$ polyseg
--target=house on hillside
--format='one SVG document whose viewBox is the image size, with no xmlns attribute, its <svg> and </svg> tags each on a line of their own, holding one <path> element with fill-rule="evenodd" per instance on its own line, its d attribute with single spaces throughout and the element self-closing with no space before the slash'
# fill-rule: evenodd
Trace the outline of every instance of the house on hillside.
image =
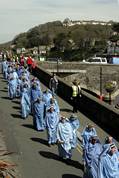
<svg viewBox="0 0 119 178">
<path fill-rule="evenodd" d="M 63 21 L 63 25 L 66 26 L 80 25 L 106 25 L 111 26 L 112 24 L 112 22 L 96 21 L 94 20 L 87 21 L 85 20 L 81 20 L 73 21 L 68 18 L 67 18 Z"/>
</svg>

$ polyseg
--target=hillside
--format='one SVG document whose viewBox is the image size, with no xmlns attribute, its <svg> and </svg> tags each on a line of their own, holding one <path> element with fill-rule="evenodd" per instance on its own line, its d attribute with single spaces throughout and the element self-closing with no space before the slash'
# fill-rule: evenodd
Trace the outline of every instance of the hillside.
<svg viewBox="0 0 119 178">
<path fill-rule="evenodd" d="M 10 49 L 10 45 L 12 44 L 12 41 L 7 42 L 2 44 L 0 44 L 0 50 L 6 50 Z"/>
<path fill-rule="evenodd" d="M 80 25 L 76 24 L 72 26 L 65 25 L 60 21 L 52 21 L 54 22 L 50 22 L 36 26 L 32 28 L 25 33 L 18 34 L 12 41 L 10 44 L 14 45 L 16 50 L 16 48 L 30 48 L 37 47 L 41 45 L 50 46 L 54 46 L 54 47 L 48 54 L 49 58 L 57 55 L 61 57 L 66 60 L 67 56 L 69 60 L 80 60 L 87 57 L 88 56 L 94 54 L 98 52 L 103 53 L 106 49 L 107 41 L 109 40 L 110 36 L 112 33 L 112 26 L 110 25 L 103 25 L 99 24 L 95 25 L 91 24 Z"/>
<path fill-rule="evenodd" d="M 33 47 L 34 45 L 36 46 L 40 44 L 43 44 L 52 43 L 59 33 L 60 34 L 65 34 L 67 38 L 70 38 L 74 40 L 75 41 L 77 41 L 85 38 L 86 40 L 95 39 L 99 40 L 103 39 L 107 39 L 109 36 L 111 31 L 111 27 L 106 25 L 89 25 L 91 24 L 84 25 L 80 25 L 66 26 L 65 27 L 61 21 L 53 21 L 55 22 L 50 22 L 43 24 L 42 24 L 31 29 L 26 33 L 19 34 L 19 35 L 14 38 L 13 43 L 17 45 L 18 47 L 22 46 L 27 47 Z M 34 43 L 33 41 L 34 39 Z"/>
</svg>

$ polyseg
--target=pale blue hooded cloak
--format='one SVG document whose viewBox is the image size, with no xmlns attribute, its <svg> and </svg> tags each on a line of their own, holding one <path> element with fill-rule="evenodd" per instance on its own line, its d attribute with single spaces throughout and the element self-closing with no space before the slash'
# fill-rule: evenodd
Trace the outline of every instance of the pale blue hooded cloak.
<svg viewBox="0 0 119 178">
<path fill-rule="evenodd" d="M 14 80 L 13 73 L 10 73 L 8 84 L 8 95 L 10 98 L 11 99 L 15 98 L 16 97 L 17 83 L 15 78 Z"/>
<path fill-rule="evenodd" d="M 45 107 L 45 103 L 42 101 L 38 102 L 37 100 L 34 104 L 34 114 L 33 112 L 34 117 L 33 115 L 34 123 L 35 124 L 34 127 L 39 131 L 46 129 L 45 128 L 45 122 L 44 115 Z"/>
<path fill-rule="evenodd" d="M 59 117 L 55 111 L 51 112 L 49 110 L 46 114 L 46 119 L 45 117 L 46 122 L 46 126 L 48 133 L 48 142 L 49 144 L 54 143 L 52 144 L 56 143 L 57 139 L 56 134 L 57 126 L 59 121 Z"/>
<path fill-rule="evenodd" d="M 97 132 L 96 132 L 95 128 L 92 128 L 90 131 L 87 127 L 85 128 L 84 129 L 81 135 L 82 137 L 82 143 L 83 145 L 81 146 L 85 147 L 89 142 L 90 137 L 93 136 L 97 136 Z"/>
<path fill-rule="evenodd" d="M 63 158 L 70 159 L 72 155 L 72 146 L 73 132 L 72 128 L 69 122 L 69 121 L 66 120 L 63 122 L 60 121 L 58 125 L 57 132 L 57 139 L 59 143 L 58 146 L 59 156 Z"/>
<path fill-rule="evenodd" d="M 43 92 L 42 98 L 46 105 L 48 105 L 49 102 L 52 97 L 52 95 L 50 91 L 45 92 L 47 91 Z"/>
<path fill-rule="evenodd" d="M 85 178 L 99 178 L 97 175 L 98 169 L 99 157 L 102 151 L 102 146 L 98 140 L 97 141 L 95 144 L 89 143 L 87 147 L 86 146 L 84 154 L 84 158 L 86 165 L 85 165 L 86 167 L 86 173 L 84 177 Z"/>
<path fill-rule="evenodd" d="M 21 100 L 21 114 L 22 118 L 26 119 L 25 118 L 29 116 L 27 115 L 29 115 L 31 111 L 31 107 L 30 98 L 28 93 L 28 89 L 27 88 L 23 88 L 23 90 Z"/>
<path fill-rule="evenodd" d="M 101 155 L 100 156 L 99 160 L 98 173 L 98 177 L 101 178 L 119 178 L 119 162 L 118 151 L 114 151 L 116 152 L 111 155 L 110 155 L 109 151 L 110 153 L 111 147 L 110 149 L 111 145 L 111 144 L 106 144 L 106 146 L 102 148 L 104 149 Z M 113 146 L 114 144 L 112 142 Z"/>
<path fill-rule="evenodd" d="M 77 144 L 77 131 L 79 128 L 80 124 L 79 123 L 79 119 L 77 118 L 70 117 L 69 119 L 69 123 L 70 123 L 73 130 L 73 137 L 72 144 L 72 148 L 76 148 Z"/>
</svg>

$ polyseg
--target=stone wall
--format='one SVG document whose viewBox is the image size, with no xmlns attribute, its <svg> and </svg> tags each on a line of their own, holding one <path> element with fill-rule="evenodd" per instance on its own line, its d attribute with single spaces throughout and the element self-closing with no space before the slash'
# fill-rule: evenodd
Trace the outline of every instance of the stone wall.
<svg viewBox="0 0 119 178">
<path fill-rule="evenodd" d="M 60 74 L 60 78 L 61 77 L 64 82 L 70 83 L 71 86 L 72 82 L 75 78 L 79 80 L 82 87 L 89 90 L 90 91 L 92 91 L 98 95 L 100 95 L 100 84 L 102 84 L 102 93 L 107 99 L 108 95 L 106 91 L 105 90 L 105 86 L 104 88 L 105 83 L 109 80 L 113 80 L 117 82 L 117 87 L 113 94 L 112 95 L 113 100 L 115 100 L 115 98 L 119 93 L 118 88 L 119 90 L 119 65 L 114 65 L 108 64 L 104 65 L 94 64 L 84 64 L 77 62 L 64 62 L 61 64 L 59 64 L 58 70 L 59 68 L 59 73 L 60 73 L 60 69 L 76 69 L 80 70 L 80 72 L 75 74 Z M 57 68 L 57 63 L 55 62 L 46 62 L 38 64 L 41 66 L 45 69 L 52 69 L 52 70 Z M 100 71 L 102 67 L 102 75 L 101 77 Z"/>
<path fill-rule="evenodd" d="M 79 109 L 82 113 L 88 117 L 107 131 L 112 135 L 118 140 L 119 140 L 118 128 L 119 122 L 119 112 L 115 109 L 113 108 L 109 105 L 101 101 L 95 97 L 89 94 L 84 91 L 82 91 L 82 96 L 78 103 Z M 62 80 L 61 78 L 58 78 L 59 83 L 58 88 L 58 95 L 71 104 L 72 102 L 70 98 L 71 98 L 72 88 L 71 90 L 71 85 L 70 85 Z M 39 78 L 41 82 L 42 82 L 47 86 L 49 85 L 49 81 L 51 77 L 51 74 L 47 72 L 43 69 L 40 67 L 33 70 L 33 74 Z"/>
</svg>

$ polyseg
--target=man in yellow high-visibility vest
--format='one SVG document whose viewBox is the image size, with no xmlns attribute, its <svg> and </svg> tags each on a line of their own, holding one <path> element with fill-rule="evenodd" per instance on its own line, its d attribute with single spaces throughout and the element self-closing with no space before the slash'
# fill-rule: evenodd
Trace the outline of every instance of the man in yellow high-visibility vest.
<svg viewBox="0 0 119 178">
<path fill-rule="evenodd" d="M 77 80 L 76 79 L 71 83 L 73 83 L 72 88 L 72 97 L 71 98 L 73 102 L 72 105 L 73 103 L 73 113 L 77 112 L 78 108 L 78 100 L 80 96 L 81 98 L 81 89 L 80 85 L 79 85 Z"/>
</svg>

